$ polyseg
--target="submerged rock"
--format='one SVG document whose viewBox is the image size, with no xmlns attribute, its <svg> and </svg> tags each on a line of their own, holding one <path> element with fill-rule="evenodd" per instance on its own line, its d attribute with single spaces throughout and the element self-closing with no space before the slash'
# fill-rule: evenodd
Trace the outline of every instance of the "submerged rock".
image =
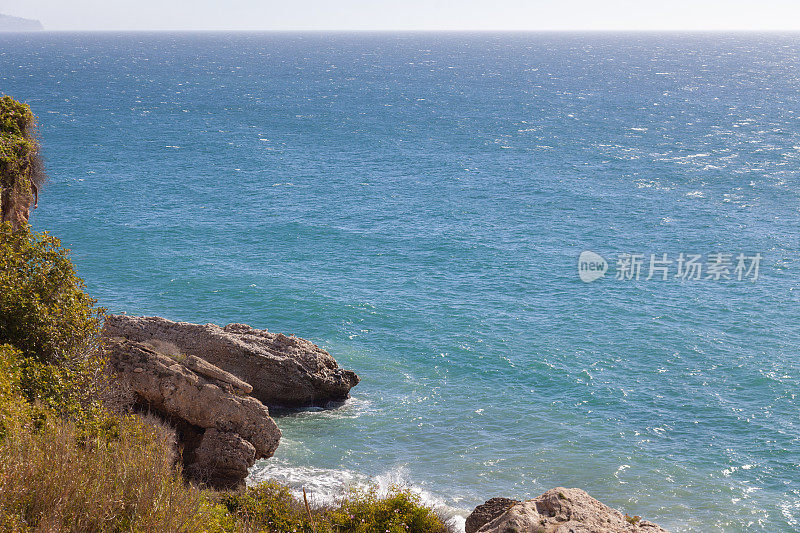
<svg viewBox="0 0 800 533">
<path fill-rule="evenodd" d="M 108 315 L 105 324 L 105 334 L 110 337 L 122 337 L 135 341 L 170 347 L 183 356 L 194 356 L 233 375 L 240 380 L 252 386 L 252 395 L 265 404 L 279 406 L 297 406 L 320 405 L 349 398 L 349 390 L 360 381 L 354 372 L 340 368 L 332 356 L 308 340 L 252 328 L 243 324 L 230 324 L 224 327 L 211 324 L 201 325 L 183 322 L 174 322 L 158 317 L 135 317 L 123 315 Z"/>
<path fill-rule="evenodd" d="M 662 528 L 637 516 L 631 517 L 607 506 L 592 497 L 581 489 L 559 488 L 549 490 L 537 498 L 523 502 L 501 498 L 493 498 L 475 509 L 466 521 L 465 533 L 669 533 Z"/>
<path fill-rule="evenodd" d="M 243 485 L 249 469 L 257 459 L 272 457 L 282 434 L 269 414 L 268 408 L 257 399 L 242 394 L 250 387 L 237 378 L 206 362 L 200 365 L 195 361 L 160 353 L 147 344 L 121 338 L 110 338 L 107 343 L 110 367 L 116 373 L 118 389 L 129 392 L 129 410 L 156 415 L 176 428 L 185 472 L 192 478 L 218 488 L 229 488 Z"/>
</svg>

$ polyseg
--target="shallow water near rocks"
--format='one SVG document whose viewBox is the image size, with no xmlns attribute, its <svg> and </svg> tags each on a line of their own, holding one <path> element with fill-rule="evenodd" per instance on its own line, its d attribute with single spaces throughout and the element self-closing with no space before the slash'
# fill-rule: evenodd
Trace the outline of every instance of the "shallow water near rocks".
<svg viewBox="0 0 800 533">
<path fill-rule="evenodd" d="M 363 378 L 351 400 L 333 410 L 306 410 L 277 416 L 284 437 L 276 457 L 258 464 L 252 478 L 279 477 L 323 500 L 345 483 L 410 483 L 449 514 L 463 513 L 492 496 L 533 497 L 553 486 L 582 487 L 599 500 L 677 531 L 792 531 L 800 528 L 798 212 L 800 37 L 795 35 L 527 34 L 52 34 L 0 36 L 0 90 L 30 104 L 41 119 L 41 134 L 51 180 L 33 217 L 34 226 L 63 238 L 92 294 L 112 311 L 199 322 L 239 322 L 312 339 Z M 587 249 L 611 260 L 618 253 L 762 253 L 759 281 L 616 281 L 612 272 L 592 283 L 580 282 L 576 259 Z"/>
</svg>

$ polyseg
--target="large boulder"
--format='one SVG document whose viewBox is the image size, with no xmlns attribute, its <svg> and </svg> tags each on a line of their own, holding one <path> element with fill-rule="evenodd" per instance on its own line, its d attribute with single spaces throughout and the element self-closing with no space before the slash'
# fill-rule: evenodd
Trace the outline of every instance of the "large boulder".
<svg viewBox="0 0 800 533">
<path fill-rule="evenodd" d="M 187 472 L 194 478 L 203 480 L 212 479 L 216 480 L 215 486 L 235 486 L 245 479 L 256 458 L 256 449 L 252 444 L 235 433 L 223 432 L 210 427 L 204 434 L 195 452 L 193 461 L 187 468 Z"/>
<path fill-rule="evenodd" d="M 495 498 L 476 508 L 466 521 L 466 533 L 669 533 L 662 528 L 637 516 L 631 517 L 607 506 L 592 497 L 582 490 L 574 488 L 570 489 L 558 487 L 548 491 L 537 498 L 523 502 L 501 498 Z"/>
<path fill-rule="evenodd" d="M 110 367 L 116 375 L 117 388 L 129 392 L 131 410 L 156 416 L 176 427 L 185 471 L 190 477 L 218 488 L 229 488 L 243 485 L 248 469 L 257 459 L 272 457 L 282 435 L 266 408 L 258 399 L 244 394 L 251 387 L 237 378 L 206 362 L 200 364 L 188 358 L 171 356 L 157 351 L 146 344 L 122 338 L 109 338 L 107 344 Z"/>
<path fill-rule="evenodd" d="M 230 324 L 224 327 L 211 324 L 201 325 L 183 322 L 174 322 L 158 317 L 137 317 L 122 315 L 108 315 L 105 324 L 105 334 L 110 337 L 123 337 L 133 341 L 171 347 L 181 356 L 193 356 L 225 371 L 253 387 L 252 395 L 265 404 L 273 406 L 294 406 L 323 405 L 348 398 L 350 389 L 360 381 L 354 372 L 340 368 L 332 356 L 308 340 L 252 328 L 243 324 Z"/>
</svg>

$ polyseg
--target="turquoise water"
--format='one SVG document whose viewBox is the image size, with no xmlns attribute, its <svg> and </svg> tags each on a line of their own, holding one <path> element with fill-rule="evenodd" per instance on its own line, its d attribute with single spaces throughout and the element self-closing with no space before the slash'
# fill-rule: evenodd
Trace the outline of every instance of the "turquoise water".
<svg viewBox="0 0 800 533">
<path fill-rule="evenodd" d="M 312 339 L 363 377 L 351 400 L 337 410 L 282 413 L 277 420 L 285 435 L 276 457 L 257 466 L 253 479 L 273 476 L 308 487 L 319 500 L 347 481 L 409 482 L 454 516 L 493 496 L 527 497 L 557 485 L 581 487 L 610 504 L 678 531 L 800 531 L 799 273 L 800 35 L 502 34 L 55 34 L 0 36 L 0 91 L 29 102 L 39 117 L 50 180 L 32 222 L 64 239 L 92 293 L 109 309 L 200 322 L 243 322 Z M 617 253 L 762 253 L 759 280 L 616 280 L 613 271 Z M 587 284 L 578 279 L 577 258 L 584 249 L 598 252 L 612 263 L 606 278 Z"/>
</svg>

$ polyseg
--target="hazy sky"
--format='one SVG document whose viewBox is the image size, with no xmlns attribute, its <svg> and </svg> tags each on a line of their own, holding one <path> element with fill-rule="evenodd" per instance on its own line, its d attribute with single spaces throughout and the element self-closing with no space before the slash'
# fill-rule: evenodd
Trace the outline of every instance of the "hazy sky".
<svg viewBox="0 0 800 533">
<path fill-rule="evenodd" d="M 332 29 L 356 30 L 429 29 L 514 30 L 665 30 L 669 29 L 702 30 L 800 30 L 800 0 L 463 0 L 459 1 L 425 0 L 384 1 L 378 0 L 233 0 L 221 1 L 197 0 L 0 0 L 0 13 L 39 19 L 50 30 L 161 30 L 170 29 L 309 30 Z"/>
</svg>

